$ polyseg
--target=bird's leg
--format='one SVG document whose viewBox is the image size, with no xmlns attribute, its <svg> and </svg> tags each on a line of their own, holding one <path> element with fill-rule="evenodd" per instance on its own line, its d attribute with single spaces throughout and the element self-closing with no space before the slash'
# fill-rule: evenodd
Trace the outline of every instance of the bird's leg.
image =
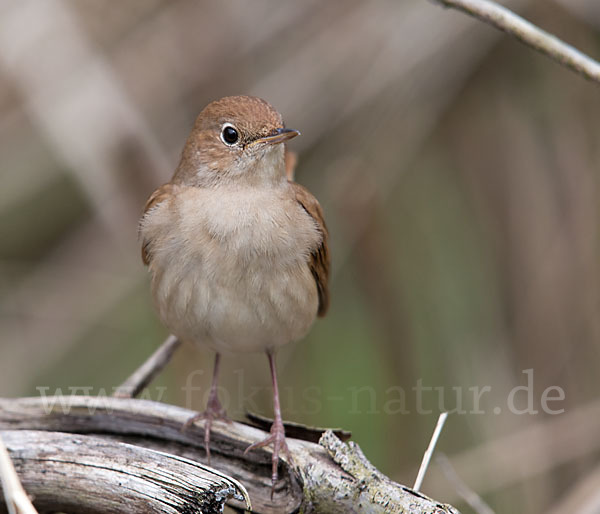
<svg viewBox="0 0 600 514">
<path fill-rule="evenodd" d="M 292 458 L 285 439 L 285 433 L 281 413 L 278 388 L 276 369 L 275 356 L 273 351 L 267 351 L 271 373 L 273 392 L 273 406 L 275 418 L 270 431 L 270 436 L 261 441 L 252 444 L 245 450 L 244 454 L 254 449 L 273 444 L 272 465 L 272 480 L 271 499 L 273 496 L 274 488 L 278 478 L 278 463 L 280 450 L 284 451 L 289 465 L 292 465 Z"/>
<path fill-rule="evenodd" d="M 182 430 L 187 430 L 196 420 L 204 420 L 204 443 L 207 456 L 208 464 L 210 464 L 210 435 L 212 424 L 214 420 L 220 420 L 231 424 L 231 420 L 227 417 L 225 409 L 222 406 L 218 398 L 218 379 L 220 358 L 220 354 L 216 353 L 215 358 L 213 375 L 207 403 L 206 410 L 191 417 L 184 425 Z"/>
</svg>

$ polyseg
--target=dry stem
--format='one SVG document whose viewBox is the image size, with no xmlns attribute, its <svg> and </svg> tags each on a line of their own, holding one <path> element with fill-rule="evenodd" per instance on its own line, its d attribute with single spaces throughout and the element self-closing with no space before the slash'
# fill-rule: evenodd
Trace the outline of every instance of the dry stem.
<svg viewBox="0 0 600 514">
<path fill-rule="evenodd" d="M 508 9 L 489 0 L 435 0 L 438 4 L 456 9 L 487 23 L 515 37 L 522 42 L 572 70 L 593 82 L 600 83 L 600 63 L 559 39 L 555 36 L 541 29 L 517 15 Z"/>
</svg>

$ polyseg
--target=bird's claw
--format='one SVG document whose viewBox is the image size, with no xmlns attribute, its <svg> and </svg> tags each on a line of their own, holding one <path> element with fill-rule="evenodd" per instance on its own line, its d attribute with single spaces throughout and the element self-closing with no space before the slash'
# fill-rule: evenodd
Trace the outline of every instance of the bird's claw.
<svg viewBox="0 0 600 514">
<path fill-rule="evenodd" d="M 209 399 L 206 410 L 191 417 L 186 421 L 181 430 L 182 432 L 188 429 L 197 421 L 202 420 L 204 421 L 204 444 L 209 466 L 211 461 L 210 448 L 210 436 L 212 425 L 214 421 L 222 421 L 231 425 L 232 420 L 227 417 L 225 409 L 221 405 L 217 397 Z"/>
<path fill-rule="evenodd" d="M 278 479 L 278 467 L 280 451 L 283 450 L 289 466 L 293 465 L 293 461 L 285 437 L 285 432 L 282 422 L 275 421 L 272 426 L 270 431 L 270 435 L 261 441 L 256 442 L 247 447 L 243 454 L 246 455 L 249 451 L 267 446 L 272 445 L 273 449 L 272 460 L 272 474 L 271 478 L 272 482 L 271 493 L 271 500 L 273 496 L 275 485 Z"/>
</svg>

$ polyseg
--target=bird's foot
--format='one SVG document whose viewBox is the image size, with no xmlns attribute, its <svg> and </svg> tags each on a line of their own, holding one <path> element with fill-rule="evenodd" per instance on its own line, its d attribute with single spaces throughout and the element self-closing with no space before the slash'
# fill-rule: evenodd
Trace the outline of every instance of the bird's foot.
<svg viewBox="0 0 600 514">
<path fill-rule="evenodd" d="M 197 421 L 202 420 L 204 421 L 204 443 L 208 464 L 210 465 L 211 458 L 210 451 L 210 436 L 212 425 L 214 421 L 221 421 L 230 424 L 232 423 L 231 419 L 227 417 L 225 410 L 216 396 L 211 396 L 208 401 L 206 410 L 195 415 L 189 418 L 183 426 L 181 430 L 184 431 L 186 430 Z"/>
<path fill-rule="evenodd" d="M 272 462 L 272 474 L 271 478 L 272 482 L 271 493 L 271 498 L 272 500 L 275 485 L 278 479 L 278 468 L 279 456 L 281 449 L 285 454 L 289 466 L 293 465 L 292 457 L 286 442 L 284 427 L 282 421 L 276 419 L 271 426 L 270 435 L 263 440 L 252 444 L 244 451 L 244 455 L 245 455 L 252 450 L 270 445 L 273 447 Z"/>
</svg>

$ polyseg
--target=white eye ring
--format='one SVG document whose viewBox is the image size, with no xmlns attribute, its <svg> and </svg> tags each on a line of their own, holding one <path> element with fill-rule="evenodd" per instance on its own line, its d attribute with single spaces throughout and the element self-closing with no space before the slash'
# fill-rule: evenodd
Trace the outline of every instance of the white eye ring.
<svg viewBox="0 0 600 514">
<path fill-rule="evenodd" d="M 240 138 L 239 130 L 231 123 L 224 123 L 222 127 L 221 126 L 220 138 L 223 143 L 228 146 L 235 146 L 239 142 Z"/>
</svg>

